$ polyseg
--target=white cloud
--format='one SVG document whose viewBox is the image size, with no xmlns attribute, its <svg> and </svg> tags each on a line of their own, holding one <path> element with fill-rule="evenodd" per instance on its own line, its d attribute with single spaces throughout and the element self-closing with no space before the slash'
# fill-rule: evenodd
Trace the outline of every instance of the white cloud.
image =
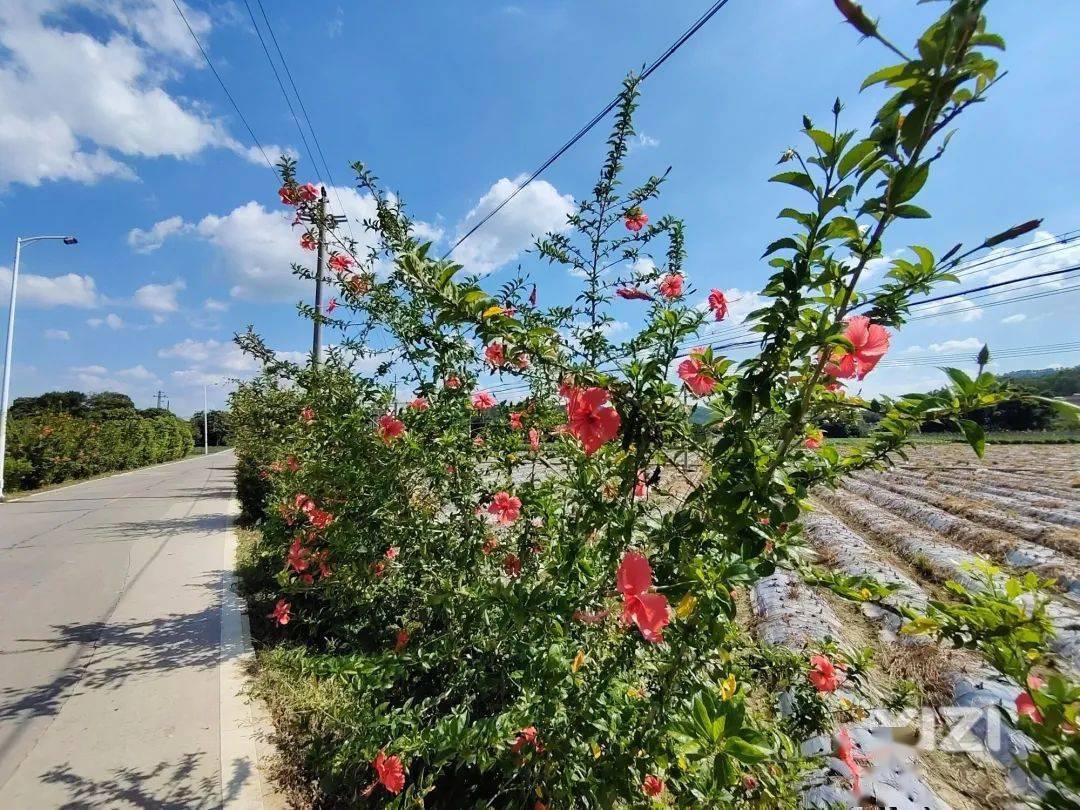
<svg viewBox="0 0 1080 810">
<path fill-rule="evenodd" d="M 1001 320 L 1001 323 L 1006 324 L 1014 324 L 1022 322 L 1027 318 L 1026 314 L 1022 313 L 1017 313 L 1006 317 Z"/>
<path fill-rule="evenodd" d="M 87 320 L 87 324 L 94 328 L 105 325 L 114 330 L 120 330 L 123 326 L 123 321 L 119 316 L 114 313 L 110 313 L 103 318 L 91 318 Z"/>
<path fill-rule="evenodd" d="M 643 133 L 638 133 L 637 138 L 631 142 L 631 148 L 653 148 L 659 146 L 660 140 L 647 134 L 642 132 Z"/>
<path fill-rule="evenodd" d="M 44 334 L 47 339 L 54 340 L 60 340 L 65 341 L 70 340 L 70 334 L 68 331 L 59 329 L 46 329 Z"/>
<path fill-rule="evenodd" d="M 947 340 L 940 343 L 932 343 L 928 346 L 930 351 L 936 353 L 946 353 L 980 349 L 985 342 L 979 338 L 971 337 L 964 339 L 957 339 Z"/>
<path fill-rule="evenodd" d="M 20 272 L 18 291 L 19 304 L 45 308 L 65 306 L 87 309 L 95 308 L 103 302 L 102 297 L 97 291 L 93 277 L 71 273 L 54 277 L 48 277 Z M 9 267 L 0 267 L 0 296 L 6 299 L 10 291 L 12 273 Z"/>
<path fill-rule="evenodd" d="M 208 312 L 226 312 L 229 308 L 229 304 L 212 298 L 207 298 L 203 304 L 203 309 Z"/>
<path fill-rule="evenodd" d="M 103 366 L 99 365 L 90 365 L 86 366 L 72 367 L 71 370 L 77 373 L 84 374 L 103 375 L 108 373 L 108 369 Z"/>
<path fill-rule="evenodd" d="M 983 279 L 990 284 L 1063 269 L 1080 264 L 1080 240 L 1065 244 L 1055 243 L 1053 234 L 1044 230 L 1037 230 L 1031 234 L 1029 245 L 1038 245 L 1041 249 L 1016 257 L 1012 254 L 1026 246 L 1013 243 L 1000 246 L 977 260 L 980 264 L 965 279 Z M 1073 280 L 1074 276 L 1064 275 L 1053 279 L 1045 279 L 1043 289 L 1050 289 L 1063 286 Z M 1021 285 L 1002 289 L 1022 289 Z M 963 272 L 964 266 L 958 269 Z"/>
<path fill-rule="evenodd" d="M 414 221 L 412 224 L 412 236 L 423 242 L 428 242 L 437 243 L 442 240 L 445 232 L 443 228 L 423 221 Z"/>
<path fill-rule="evenodd" d="M 937 314 L 941 313 L 945 317 L 954 322 L 967 323 L 980 319 L 983 314 L 983 310 L 964 296 L 959 296 L 955 298 L 935 302 L 917 307 L 915 311 L 919 316 Z"/>
<path fill-rule="evenodd" d="M 204 368 L 237 376 L 254 371 L 259 367 L 255 359 L 243 353 L 235 343 L 229 342 L 224 343 L 212 339 L 201 341 L 189 338 L 166 348 L 160 349 L 157 353 L 159 358 L 172 359 L 179 359 Z"/>
<path fill-rule="evenodd" d="M 168 284 L 147 284 L 137 289 L 133 297 L 133 303 L 140 308 L 159 313 L 170 313 L 179 310 L 179 303 L 177 299 L 178 293 L 186 288 L 185 282 L 181 279 L 177 279 Z"/>
<path fill-rule="evenodd" d="M 148 230 L 134 228 L 129 231 L 127 238 L 128 245 L 136 252 L 146 254 L 154 251 L 160 248 L 168 237 L 183 232 L 188 226 L 181 217 L 177 215 L 157 222 Z"/>
<path fill-rule="evenodd" d="M 13 182 L 36 186 L 46 181 L 71 180 L 89 184 L 106 177 L 133 180 L 137 175 L 126 159 L 164 157 L 189 158 L 209 147 L 223 147 L 247 158 L 248 150 L 228 134 L 219 122 L 208 117 L 197 105 L 169 94 L 163 84 L 177 75 L 179 67 L 198 66 L 195 46 L 171 3 L 164 0 L 37 0 L 33 3 L 3 0 L 0 11 L 0 190 Z M 189 7 L 185 12 L 196 32 L 208 33 L 211 18 Z M 68 11 L 91 17 L 85 27 L 94 34 L 73 29 Z"/>
<path fill-rule="evenodd" d="M 140 364 L 135 366 L 115 372 L 118 376 L 134 380 L 160 382 L 157 376 Z"/>
<path fill-rule="evenodd" d="M 549 182 L 538 180 L 530 184 L 485 225 L 471 236 L 454 252 L 453 257 L 470 272 L 487 274 L 510 262 L 533 243 L 534 239 L 552 231 L 563 231 L 567 229 L 566 217 L 575 209 L 572 195 L 561 195 Z M 507 178 L 500 179 L 488 190 L 457 226 L 456 233 L 459 238 L 512 194 L 517 185 L 526 179 L 523 174 L 513 181 Z"/>
</svg>

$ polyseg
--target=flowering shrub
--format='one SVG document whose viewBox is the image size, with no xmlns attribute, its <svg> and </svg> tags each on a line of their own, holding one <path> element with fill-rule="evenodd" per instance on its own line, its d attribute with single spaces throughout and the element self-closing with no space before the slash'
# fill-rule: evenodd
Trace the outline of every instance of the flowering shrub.
<svg viewBox="0 0 1080 810">
<path fill-rule="evenodd" d="M 60 413 L 45 414 L 10 420 L 6 482 L 11 489 L 28 489 L 96 475 L 179 459 L 187 455 L 193 447 L 193 435 L 190 423 L 163 412 L 157 415 L 108 418 L 83 417 Z"/>
<path fill-rule="evenodd" d="M 265 690 L 288 737 L 286 755 L 316 777 L 319 800 L 346 804 L 406 801 L 441 807 L 794 805 L 805 761 L 797 754 L 800 735 L 828 728 L 822 697 L 859 676 L 857 661 L 830 655 L 793 659 L 760 652 L 735 620 L 738 591 L 789 558 L 800 537 L 797 520 L 810 488 L 888 460 L 926 419 L 958 423 L 981 453 L 982 433 L 964 414 L 1011 396 L 990 374 L 950 370 L 951 386 L 939 394 L 866 401 L 844 386 L 874 372 L 913 297 L 948 279 L 955 263 L 1000 239 L 938 258 L 925 246 L 891 262 L 884 284 L 872 292 L 859 286 L 868 263 L 885 255 L 884 235 L 897 220 L 929 215 L 913 203 L 945 147 L 944 129 L 993 85 L 998 65 L 980 52 L 1001 43 L 985 29 L 979 0 L 955 0 L 920 40 L 918 54 L 867 79 L 894 89 L 865 138 L 841 129 L 839 101 L 825 129 L 804 118 L 805 144 L 780 157 L 795 167 L 771 178 L 801 192 L 805 205 L 781 212 L 799 228 L 766 249 L 773 272 L 762 292 L 771 303 L 750 315 L 760 351 L 737 365 L 698 333 L 729 314 L 719 289 L 702 301 L 684 264 L 683 222 L 657 212 L 664 176 L 624 189 L 622 178 L 638 91 L 636 77 L 627 78 L 599 180 L 568 220 L 570 230 L 539 239 L 536 257 L 585 280 L 573 304 L 541 308 L 538 287 L 517 276 L 492 293 L 412 236 L 405 210 L 362 164 L 355 165 L 359 185 L 376 200 L 375 249 L 361 257 L 328 219 L 340 316 L 303 309 L 341 331 L 342 339 L 319 369 L 278 363 L 235 396 L 238 454 L 265 485 L 256 601 L 265 631 L 288 643 L 272 653 L 275 687 Z M 815 425 L 863 409 L 881 416 L 870 436 L 842 457 Z M 319 210 L 284 159 L 281 200 L 318 225 Z M 613 306 L 642 307 L 646 325 L 621 346 L 609 339 Z M 509 405 L 478 381 L 496 372 L 529 392 Z M 794 689 L 801 706 L 791 720 L 767 708 L 780 685 Z M 325 697 L 281 704 L 280 684 L 317 684 Z M 391 345 L 372 376 L 352 374 L 351 363 L 377 354 L 368 344 Z M 837 3 L 863 35 L 884 40 L 856 5 Z M 409 406 L 398 408 L 387 377 L 412 387 Z M 705 429 L 696 428 L 687 398 L 710 414 Z M 247 350 L 270 359 L 257 336 L 240 338 Z M 836 752 L 858 770 L 849 737 Z M 682 456 L 695 458 L 694 473 L 672 462 Z"/>
</svg>

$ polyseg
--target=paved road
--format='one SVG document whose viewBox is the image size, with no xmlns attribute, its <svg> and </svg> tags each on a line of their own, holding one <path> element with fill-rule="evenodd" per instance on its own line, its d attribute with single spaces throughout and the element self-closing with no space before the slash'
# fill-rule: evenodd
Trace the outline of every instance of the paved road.
<svg viewBox="0 0 1080 810">
<path fill-rule="evenodd" d="M 98 807 L 213 808 L 229 802 L 253 776 L 240 759 L 222 775 L 220 724 L 220 667 L 223 571 L 232 493 L 232 454 L 222 453 L 84 483 L 0 505 L 0 808 Z"/>
</svg>

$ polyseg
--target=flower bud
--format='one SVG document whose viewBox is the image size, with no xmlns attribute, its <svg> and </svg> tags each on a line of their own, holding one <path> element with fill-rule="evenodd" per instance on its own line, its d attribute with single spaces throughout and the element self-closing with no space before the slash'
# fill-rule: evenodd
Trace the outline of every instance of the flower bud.
<svg viewBox="0 0 1080 810">
<path fill-rule="evenodd" d="M 983 243 L 983 247 L 992 247 L 1004 242 L 1011 240 L 1034 230 L 1040 226 L 1043 220 L 1041 219 L 1033 219 L 995 235 L 987 238 Z"/>
<path fill-rule="evenodd" d="M 858 31 L 865 36 L 870 37 L 876 35 L 876 25 L 866 15 L 860 6 L 850 0 L 834 0 L 835 5 L 848 22 Z"/>
</svg>

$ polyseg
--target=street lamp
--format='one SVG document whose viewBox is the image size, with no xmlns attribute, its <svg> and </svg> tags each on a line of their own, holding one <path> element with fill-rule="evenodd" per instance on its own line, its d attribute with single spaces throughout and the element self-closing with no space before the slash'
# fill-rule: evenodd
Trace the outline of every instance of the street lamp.
<svg viewBox="0 0 1080 810">
<path fill-rule="evenodd" d="M 25 238 L 17 237 L 14 263 L 12 271 L 2 388 L 0 392 L 0 502 L 4 502 L 4 475 L 6 452 L 7 422 L 9 400 L 13 345 L 16 300 L 21 251 L 22 247 L 35 242 L 51 240 L 61 241 L 66 245 L 76 245 L 78 240 L 73 236 L 38 236 Z"/>
<path fill-rule="evenodd" d="M 208 455 L 209 450 L 208 437 L 208 396 L 207 392 L 209 386 L 219 387 L 224 385 L 225 381 L 210 383 L 204 383 L 203 387 L 204 391 L 203 427 L 204 429 L 204 455 Z"/>
</svg>

